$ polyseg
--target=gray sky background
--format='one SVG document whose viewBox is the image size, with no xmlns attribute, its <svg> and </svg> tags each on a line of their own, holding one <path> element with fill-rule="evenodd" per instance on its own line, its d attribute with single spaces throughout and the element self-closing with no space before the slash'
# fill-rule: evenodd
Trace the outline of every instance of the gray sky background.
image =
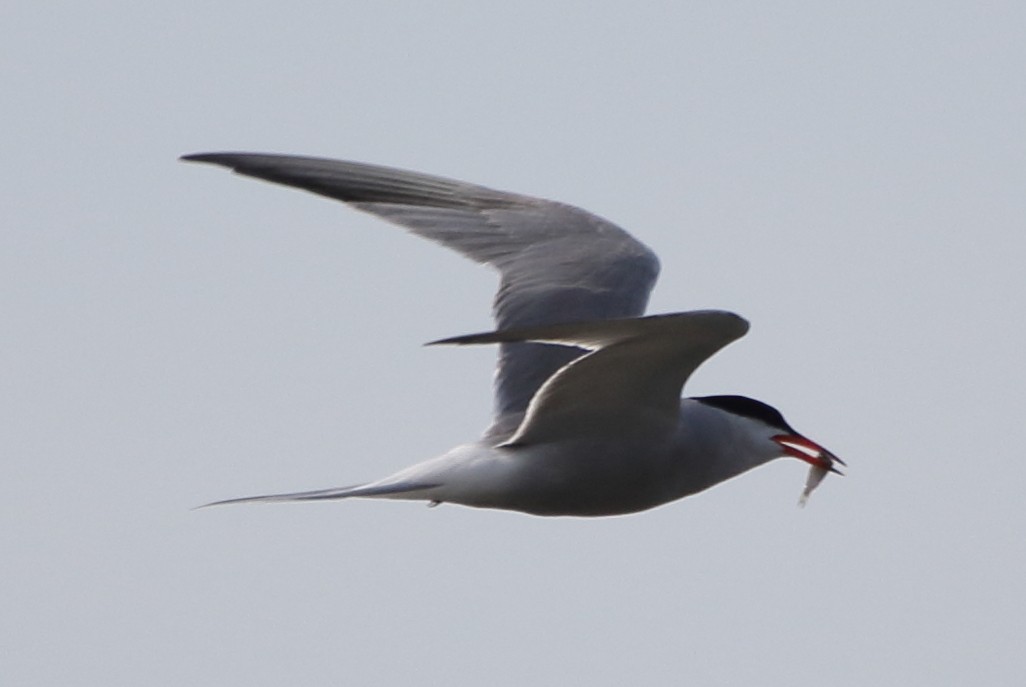
<svg viewBox="0 0 1026 687">
<path fill-rule="evenodd" d="M 0 195 L 0 437 L 0 671 L 9 685 L 642 685 L 1023 685 L 1026 594 L 1023 318 L 1026 196 L 1026 11 L 1019 2 L 292 3 L 12 2 L 0 9 Z M 190 511 L 198 503 L 241 495 L 336 486 L 375 478 L 477 436 L 489 418 L 492 350 L 423 348 L 425 340 L 488 329 L 493 274 L 455 255 L 327 200 L 175 160 L 182 153 L 225 149 L 313 154 L 400 166 L 571 202 L 618 222 L 658 252 L 664 268 L 650 311 L 729 308 L 752 320 L 752 332 L 699 370 L 689 394 L 742 393 L 772 402 L 799 429 L 849 461 L 849 477 L 827 480 L 803 511 L 795 507 L 807 470 L 796 461 L 778 461 L 697 496 L 640 515 L 607 519 L 548 519 L 460 508 L 360 501 Z"/>
</svg>

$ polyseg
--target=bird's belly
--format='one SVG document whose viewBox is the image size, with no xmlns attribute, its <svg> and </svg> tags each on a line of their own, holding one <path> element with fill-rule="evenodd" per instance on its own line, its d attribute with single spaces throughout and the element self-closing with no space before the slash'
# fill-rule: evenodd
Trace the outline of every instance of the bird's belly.
<svg viewBox="0 0 1026 687">
<path fill-rule="evenodd" d="M 651 446 L 648 441 L 644 447 L 628 442 L 580 442 L 578 443 L 505 449 L 521 454 L 516 456 L 520 468 L 518 478 L 499 507 L 538 515 L 593 516 L 625 514 L 645 510 L 678 498 L 675 487 L 674 466 L 667 455 Z"/>
</svg>

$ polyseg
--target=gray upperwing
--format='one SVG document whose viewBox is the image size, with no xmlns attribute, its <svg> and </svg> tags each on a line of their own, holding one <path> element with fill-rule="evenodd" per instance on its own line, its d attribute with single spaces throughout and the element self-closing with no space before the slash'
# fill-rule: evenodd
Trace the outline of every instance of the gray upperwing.
<svg viewBox="0 0 1026 687">
<path fill-rule="evenodd" d="M 497 328 L 503 330 L 564 322 L 640 316 L 659 272 L 657 258 L 649 249 L 617 226 L 576 207 L 447 179 L 380 166 L 318 158 L 246 153 L 208 153 L 184 156 L 184 160 L 214 163 L 232 168 L 237 173 L 300 188 L 340 200 L 442 244 L 478 262 L 495 266 L 502 278 L 492 306 Z M 501 344 L 496 375 L 495 419 L 486 436 L 499 443 L 517 428 L 534 394 L 551 375 L 582 353 L 581 349 L 549 344 L 511 342 Z"/>
<path fill-rule="evenodd" d="M 460 336 L 433 342 L 437 344 L 480 344 L 519 341 L 544 341 L 585 347 L 592 352 L 571 362 L 548 379 L 531 401 L 523 422 L 508 440 L 509 445 L 548 442 L 574 437 L 647 433 L 659 427 L 672 428 L 677 424 L 682 389 L 690 375 L 709 357 L 747 332 L 749 323 L 741 317 L 727 311 L 705 310 L 634 318 L 551 325 Z"/>
</svg>

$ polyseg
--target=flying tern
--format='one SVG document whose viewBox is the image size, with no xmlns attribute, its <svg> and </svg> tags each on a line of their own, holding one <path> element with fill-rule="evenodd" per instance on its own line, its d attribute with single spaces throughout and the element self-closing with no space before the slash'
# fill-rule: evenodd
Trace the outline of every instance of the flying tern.
<svg viewBox="0 0 1026 687">
<path fill-rule="evenodd" d="M 829 471 L 840 474 L 838 456 L 794 430 L 777 410 L 763 402 L 737 395 L 680 398 L 685 382 L 701 363 L 748 331 L 746 319 L 727 311 L 709 310 L 642 316 L 660 267 L 655 253 L 621 228 L 577 207 L 444 178 L 380 166 L 320 158 L 285 155 L 224 152 L 186 155 L 181 159 L 225 166 L 240 174 L 306 190 L 338 200 L 497 269 L 501 280 L 493 305 L 496 331 L 441 339 L 433 344 L 498 344 L 493 421 L 481 438 L 376 481 L 347 487 L 231 499 L 211 504 L 368 498 L 414 500 L 518 511 L 545 516 L 604 516 L 638 512 L 691 495 L 779 457 L 791 456 L 811 465 L 801 503 Z"/>
</svg>

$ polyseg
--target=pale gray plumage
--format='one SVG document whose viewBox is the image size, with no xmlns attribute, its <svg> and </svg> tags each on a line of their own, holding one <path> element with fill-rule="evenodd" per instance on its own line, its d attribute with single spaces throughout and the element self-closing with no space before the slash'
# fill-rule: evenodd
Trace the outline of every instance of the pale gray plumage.
<svg viewBox="0 0 1026 687">
<path fill-rule="evenodd" d="M 182 159 L 226 165 L 241 174 L 293 186 L 343 201 L 459 252 L 477 262 L 494 266 L 502 277 L 493 308 L 497 329 L 511 329 L 549 323 L 641 316 L 660 268 L 655 254 L 616 225 L 573 206 L 489 189 L 476 185 L 384 167 L 316 158 L 258 154 L 211 153 L 187 156 Z M 497 440 L 509 435 L 517 426 L 534 392 L 554 372 L 581 353 L 564 348 L 527 343 L 502 344 L 496 373 L 495 422 L 486 435 Z"/>
<path fill-rule="evenodd" d="M 378 481 L 353 487 L 238 499 L 223 502 L 339 499 L 349 497 L 417 499 L 556 515 L 607 515 L 641 510 L 691 494 L 776 457 L 792 455 L 831 472 L 837 457 L 794 432 L 772 408 L 743 397 L 679 398 L 685 381 L 703 361 L 747 331 L 747 322 L 732 313 L 708 311 L 641 317 L 658 273 L 656 255 L 622 229 L 576 207 L 398 169 L 316 158 L 248 153 L 204 153 L 182 159 L 224 165 L 242 174 L 293 186 L 337 199 L 440 243 L 500 271 L 500 285 L 494 301 L 495 332 L 444 339 L 439 344 L 499 343 L 494 422 L 482 439 Z"/>
<path fill-rule="evenodd" d="M 684 383 L 700 363 L 747 332 L 748 323 L 737 315 L 721 311 L 696 311 L 687 313 L 548 325 L 449 338 L 434 343 L 471 344 L 529 341 L 582 347 L 593 352 L 570 362 L 550 376 L 535 394 L 516 433 L 500 445 L 514 446 L 573 440 L 581 435 L 618 436 L 631 431 L 657 432 L 674 430 L 678 419 L 680 395 Z"/>
</svg>

